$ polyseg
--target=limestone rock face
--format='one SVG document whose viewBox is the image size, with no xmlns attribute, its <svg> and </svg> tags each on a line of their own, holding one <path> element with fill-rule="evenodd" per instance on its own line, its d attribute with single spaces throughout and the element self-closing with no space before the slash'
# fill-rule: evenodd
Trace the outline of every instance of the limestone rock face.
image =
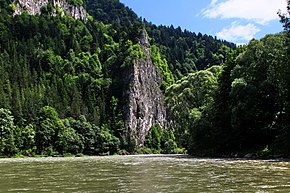
<svg viewBox="0 0 290 193">
<path fill-rule="evenodd" d="M 49 4 L 49 0 L 17 0 L 13 3 L 16 5 L 16 10 L 14 13 L 14 15 L 16 15 L 20 14 L 25 11 L 32 15 L 41 14 L 41 8 Z M 87 15 L 85 9 L 81 6 L 75 6 L 68 4 L 66 0 L 53 0 L 52 3 L 55 8 L 57 7 L 58 8 L 61 10 L 63 15 L 65 14 L 69 14 L 70 15 L 74 18 L 76 19 L 80 19 L 84 21 L 87 21 Z"/>
<path fill-rule="evenodd" d="M 129 87 L 125 95 L 127 96 L 128 103 L 125 107 L 125 112 L 126 116 L 125 125 L 127 129 L 127 133 L 134 141 L 136 146 L 144 146 L 145 138 L 152 125 L 159 124 L 163 128 L 165 128 L 167 123 L 166 120 L 166 110 L 164 102 L 164 97 L 160 89 L 160 86 L 162 82 L 162 78 L 157 68 L 153 64 L 150 56 L 149 43 L 145 32 L 144 30 L 140 36 L 140 44 L 144 52 L 146 57 L 143 59 L 138 59 L 133 65 L 129 71 L 126 75 L 129 82 Z"/>
</svg>

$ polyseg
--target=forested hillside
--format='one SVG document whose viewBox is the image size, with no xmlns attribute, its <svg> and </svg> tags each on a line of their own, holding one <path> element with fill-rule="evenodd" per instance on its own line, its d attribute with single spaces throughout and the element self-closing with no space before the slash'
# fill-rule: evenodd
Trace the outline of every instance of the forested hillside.
<svg viewBox="0 0 290 193">
<path fill-rule="evenodd" d="M 221 64 L 230 48 L 225 44 L 209 36 L 184 32 L 179 29 L 160 27 L 141 21 L 134 12 L 115 0 L 109 1 L 96 0 L 92 1 L 67 1 L 73 6 L 84 6 L 88 12 L 87 21 L 76 19 L 69 15 L 63 15 L 60 9 L 51 2 L 46 6 L 40 8 L 41 13 L 37 15 L 30 15 L 27 11 L 18 11 L 19 7 L 14 1 L 1 0 L 0 31 L 0 67 L 1 75 L 0 80 L 1 134 L 0 155 L 7 155 L 21 154 L 26 155 L 42 154 L 46 155 L 70 153 L 75 154 L 112 154 L 124 151 L 135 151 L 134 145 L 126 136 L 124 107 L 127 101 L 123 97 L 127 84 L 123 77 L 123 73 L 138 58 L 142 58 L 142 52 L 139 45 L 139 37 L 141 32 L 145 27 L 151 39 L 151 58 L 163 77 L 163 83 L 161 87 L 163 91 L 178 79 L 189 73 L 197 70 L 196 63 L 200 69 L 213 64 L 211 62 L 199 66 L 198 57 L 192 44 L 202 44 L 200 52 L 207 54 L 216 54 L 220 57 L 215 64 Z M 146 145 L 157 148 L 157 152 L 164 148 L 167 141 L 171 140 L 169 149 L 176 147 L 173 136 L 159 130 L 147 139 Z M 174 42 L 178 42 L 179 34 L 183 34 L 182 43 L 184 48 L 175 52 L 180 46 L 174 43 L 167 42 L 163 43 L 163 38 L 168 36 L 166 31 L 171 33 Z M 180 52 L 186 52 L 188 56 L 180 56 Z M 165 55 L 169 49 L 172 54 Z M 163 34 L 159 38 L 155 33 Z M 205 47 L 211 44 L 215 48 Z M 152 140 L 158 141 L 154 146 Z M 39 9 L 39 7 L 31 7 L 31 9 Z M 16 11 L 23 13 L 14 15 Z"/>
<path fill-rule="evenodd" d="M 289 85 L 289 35 L 285 33 L 269 35 L 258 41 L 253 39 L 247 47 L 240 48 L 233 53 L 231 55 L 224 66 L 223 70 L 218 79 L 218 83 L 216 92 L 213 96 L 213 101 L 205 107 L 199 117 L 194 117 L 191 129 L 191 138 L 190 149 L 192 153 L 218 154 L 223 153 L 227 154 L 235 152 L 257 152 L 258 156 L 278 155 L 289 154 L 289 144 L 290 140 L 289 135 Z"/>
<path fill-rule="evenodd" d="M 110 56 L 114 54 L 114 50 L 119 48 L 110 35 L 113 31 L 111 27 L 92 20 L 86 23 L 60 14 L 53 16 L 44 8 L 41 15 L 32 16 L 26 13 L 12 17 L 10 8 L 14 4 L 8 4 L 8 1 L 1 1 L 1 33 L 0 62 L 1 66 L 0 89 L 1 124 L 1 154 L 10 155 L 17 153 L 28 155 L 36 153 L 49 155 L 55 153 L 81 153 L 90 154 L 113 153 L 117 152 L 120 142 L 121 128 L 110 129 L 113 122 L 122 121 L 122 117 L 118 119 L 113 116 L 118 116 L 117 108 L 118 100 L 113 97 L 110 91 L 113 82 L 110 76 L 113 69 L 110 64 L 117 61 L 106 62 Z M 130 42 L 123 47 L 123 53 L 131 46 Z M 125 60 L 120 58 L 118 66 Z"/>
<path fill-rule="evenodd" d="M 282 157 L 289 156 L 290 152 L 290 100 L 289 96 L 290 80 L 290 70 L 289 18 L 290 8 L 288 5 L 288 14 L 280 14 L 281 22 L 285 28 L 285 32 L 273 35 L 268 35 L 260 40 L 251 40 L 247 46 L 240 47 L 229 55 L 220 73 L 215 73 L 210 69 L 192 74 L 173 85 L 167 89 L 166 96 L 168 107 L 178 135 L 181 136 L 179 143 L 187 146 L 191 154 L 195 155 L 218 156 L 235 156 L 239 157 L 247 154 L 248 157 Z"/>
<path fill-rule="evenodd" d="M 40 14 L 29 14 L 28 9 L 10 0 L 0 0 L 0 156 L 19 156 L 79 154 L 96 155 L 138 153 L 169 153 L 184 152 L 176 147 L 185 147 L 191 154 L 202 155 L 216 155 L 236 153 L 258 152 L 263 155 L 276 154 L 289 155 L 290 134 L 289 89 L 289 15 L 280 15 L 286 32 L 274 35 L 269 35 L 260 40 L 252 40 L 248 46 L 236 48 L 234 44 L 203 34 L 191 32 L 170 26 L 157 26 L 138 17 L 133 11 L 116 0 L 69 0 L 61 3 L 77 10 L 87 10 L 81 17 L 76 17 L 64 11 L 50 0 L 47 5 L 39 7 Z M 145 100 L 158 100 L 161 107 L 165 101 L 167 111 L 150 115 L 151 119 L 166 118 L 167 124 L 162 128 L 157 124 L 151 124 L 145 140 L 137 144 L 132 136 L 139 135 L 141 131 L 128 128 L 128 110 L 132 111 L 138 123 L 145 117 L 143 109 L 148 109 L 140 98 L 142 88 L 149 89 L 151 98 Z M 156 81 L 157 89 L 149 84 L 153 74 Z M 151 67 L 147 72 L 139 66 L 145 64 Z M 16 14 L 18 7 L 24 10 Z M 142 84 L 137 90 L 136 82 Z"/>
<path fill-rule="evenodd" d="M 230 50 L 236 48 L 235 44 L 229 42 L 218 40 L 214 37 L 204 34 L 191 32 L 186 30 L 183 31 L 180 27 L 175 28 L 172 26 L 157 26 L 137 16 L 132 10 L 115 0 L 87 0 L 87 11 L 98 20 L 103 22 L 112 24 L 117 31 L 121 33 L 127 32 L 133 30 L 136 34 L 136 27 L 144 25 L 148 34 L 151 39 L 150 44 L 156 45 L 167 62 L 170 70 L 175 76 L 177 80 L 191 72 L 208 68 L 214 65 L 219 65 L 224 62 Z"/>
</svg>

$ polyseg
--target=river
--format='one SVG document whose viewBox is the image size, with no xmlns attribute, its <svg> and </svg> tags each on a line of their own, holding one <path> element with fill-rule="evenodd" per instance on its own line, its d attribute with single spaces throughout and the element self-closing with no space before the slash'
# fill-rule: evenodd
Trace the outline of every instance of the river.
<svg viewBox="0 0 290 193">
<path fill-rule="evenodd" d="M 184 193 L 195 192 L 255 192 L 259 193 L 274 192 L 290 192 L 290 166 L 289 162 L 270 160 L 265 161 L 251 160 L 225 159 L 202 159 L 192 158 L 188 156 L 176 155 L 167 156 L 165 155 L 138 155 L 136 156 L 119 156 L 97 157 L 59 158 L 36 158 L 0 159 L 0 192 L 96 192 L 105 193 L 105 192 L 128 193 L 159 193 L 180 192 Z"/>
</svg>

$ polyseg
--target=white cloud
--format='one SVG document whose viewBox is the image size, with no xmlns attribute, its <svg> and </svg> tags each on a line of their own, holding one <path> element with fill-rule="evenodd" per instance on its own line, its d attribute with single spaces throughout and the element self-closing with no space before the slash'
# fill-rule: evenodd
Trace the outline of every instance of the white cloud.
<svg viewBox="0 0 290 193">
<path fill-rule="evenodd" d="M 240 25 L 235 22 L 233 22 L 230 27 L 227 27 L 223 29 L 215 35 L 220 39 L 223 39 L 229 41 L 236 42 L 240 41 L 240 42 L 244 41 L 248 41 L 255 37 L 253 36 L 261 30 L 255 26 L 256 25 L 250 23 L 246 25 Z"/>
<path fill-rule="evenodd" d="M 218 1 L 219 0 L 211 0 L 210 6 L 214 6 Z"/>
<path fill-rule="evenodd" d="M 202 15 L 209 18 L 225 18 L 223 19 L 234 18 L 245 19 L 253 21 L 260 24 L 266 24 L 271 21 L 278 19 L 277 13 L 279 9 L 284 11 L 287 6 L 286 0 L 212 0 L 208 8 L 202 10 Z"/>
</svg>

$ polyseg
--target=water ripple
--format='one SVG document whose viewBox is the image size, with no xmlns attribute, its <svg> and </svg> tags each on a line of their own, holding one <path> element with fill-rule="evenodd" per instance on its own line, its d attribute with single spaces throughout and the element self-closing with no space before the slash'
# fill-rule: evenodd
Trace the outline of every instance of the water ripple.
<svg viewBox="0 0 290 193">
<path fill-rule="evenodd" d="M 159 192 L 255 192 L 290 192 L 290 185 L 289 181 L 290 171 L 290 167 L 289 162 L 285 162 L 274 160 L 267 161 L 259 160 L 217 159 L 198 159 L 182 155 L 145 155 L 141 156 L 121 156 L 99 157 L 63 158 L 40 158 L 0 159 L 0 192 L 108 192 L 144 193 Z"/>
</svg>

